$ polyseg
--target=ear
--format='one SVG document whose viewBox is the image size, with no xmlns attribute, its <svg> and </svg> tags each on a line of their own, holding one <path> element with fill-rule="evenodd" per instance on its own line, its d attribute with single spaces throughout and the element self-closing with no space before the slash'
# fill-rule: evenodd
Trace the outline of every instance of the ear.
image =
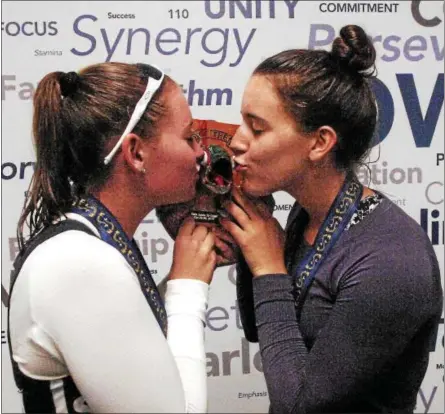
<svg viewBox="0 0 445 414">
<path fill-rule="evenodd" d="M 122 150 L 124 158 L 128 166 L 133 172 L 138 173 L 144 173 L 148 154 L 145 146 L 142 139 L 136 134 L 130 132 L 125 138 L 122 144 Z"/>
<path fill-rule="evenodd" d="M 333 148 L 337 143 L 338 139 L 337 134 L 333 128 L 329 126 L 322 126 L 317 129 L 313 134 L 314 139 L 312 147 L 309 154 L 309 159 L 314 162 L 319 162 L 326 158 Z"/>
</svg>

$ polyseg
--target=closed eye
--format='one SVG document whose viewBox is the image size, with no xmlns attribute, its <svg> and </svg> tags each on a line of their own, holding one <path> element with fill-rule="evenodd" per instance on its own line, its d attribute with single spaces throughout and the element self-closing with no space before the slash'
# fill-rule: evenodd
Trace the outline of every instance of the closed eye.
<svg viewBox="0 0 445 414">
<path fill-rule="evenodd" d="M 194 142 L 196 139 L 194 134 L 191 135 L 187 137 L 186 138 L 187 143 L 192 146 L 194 143 Z"/>
<path fill-rule="evenodd" d="M 261 134 L 265 130 L 264 126 L 260 123 L 254 120 L 255 121 L 251 122 L 249 126 L 254 136 L 257 136 Z"/>
<path fill-rule="evenodd" d="M 268 125 L 266 121 L 262 118 L 254 114 L 250 113 L 245 113 L 241 112 L 243 118 L 247 123 L 251 130 L 253 134 L 253 135 L 257 136 L 264 132 Z"/>
</svg>

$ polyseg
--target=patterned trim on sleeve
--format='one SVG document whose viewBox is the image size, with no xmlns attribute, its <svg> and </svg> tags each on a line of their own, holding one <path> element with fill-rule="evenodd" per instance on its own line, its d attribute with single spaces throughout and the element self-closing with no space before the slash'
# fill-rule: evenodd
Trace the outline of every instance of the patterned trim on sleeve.
<svg viewBox="0 0 445 414">
<path fill-rule="evenodd" d="M 350 221 L 344 230 L 347 230 L 354 225 L 358 224 L 360 222 L 368 215 L 381 203 L 383 199 L 382 195 L 376 193 L 361 200 L 357 210 L 352 217 Z"/>
</svg>

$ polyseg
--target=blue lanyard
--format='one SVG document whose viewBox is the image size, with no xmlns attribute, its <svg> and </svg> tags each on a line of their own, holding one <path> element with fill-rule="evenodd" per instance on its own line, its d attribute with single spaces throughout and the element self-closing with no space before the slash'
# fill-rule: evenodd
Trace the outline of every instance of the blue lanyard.
<svg viewBox="0 0 445 414">
<path fill-rule="evenodd" d="M 354 174 L 349 173 L 346 177 L 342 187 L 340 191 L 337 195 L 329 210 L 328 214 L 318 232 L 313 246 L 310 250 L 299 263 L 293 277 L 294 283 L 294 295 L 296 302 L 297 308 L 301 309 L 305 295 L 309 289 L 314 279 L 319 268 L 341 235 L 357 209 L 363 194 L 363 187 Z M 297 218 L 294 223 L 298 221 Z"/>
<path fill-rule="evenodd" d="M 165 308 L 156 285 L 153 279 L 145 261 L 139 249 L 134 241 L 129 239 L 117 220 L 105 206 L 98 200 L 91 195 L 87 198 L 81 198 L 72 209 L 71 211 L 84 217 L 95 226 L 99 233 L 102 240 L 112 246 L 120 252 L 137 275 L 143 293 L 155 316 L 165 336 L 167 335 L 167 320 Z"/>
</svg>

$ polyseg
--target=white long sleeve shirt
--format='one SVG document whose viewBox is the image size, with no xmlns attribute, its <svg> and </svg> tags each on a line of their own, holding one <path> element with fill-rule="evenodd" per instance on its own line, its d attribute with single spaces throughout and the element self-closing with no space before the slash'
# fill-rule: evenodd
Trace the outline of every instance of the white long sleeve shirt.
<svg viewBox="0 0 445 414">
<path fill-rule="evenodd" d="M 10 332 L 13 357 L 22 372 L 29 377 L 42 380 L 57 380 L 70 375 L 92 412 L 109 413 L 125 412 L 140 413 L 156 412 L 161 413 L 205 412 L 207 406 L 206 367 L 204 347 L 204 320 L 209 286 L 204 282 L 188 279 L 168 281 L 165 296 L 168 324 L 168 339 L 165 338 L 142 292 L 137 277 L 122 255 L 114 247 L 82 231 L 69 230 L 46 240 L 33 251 L 24 264 L 14 287 L 10 302 Z M 58 413 L 66 410 L 54 389 L 54 402 Z M 80 215 L 68 215 L 84 223 L 97 233 L 96 229 Z"/>
</svg>

